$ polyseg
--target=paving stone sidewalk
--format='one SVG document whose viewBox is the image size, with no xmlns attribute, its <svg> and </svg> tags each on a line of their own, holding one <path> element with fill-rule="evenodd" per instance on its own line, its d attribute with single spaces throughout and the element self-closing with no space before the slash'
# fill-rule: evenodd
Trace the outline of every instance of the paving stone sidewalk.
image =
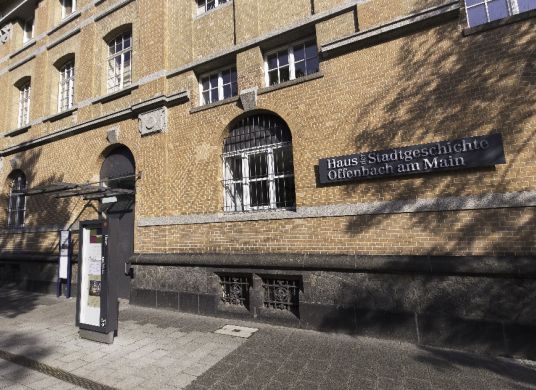
<svg viewBox="0 0 536 390">
<path fill-rule="evenodd" d="M 129 389 L 278 389 L 495 389 L 536 389 L 536 367 L 533 362 L 488 357 L 459 352 L 419 347 L 410 344 L 342 335 L 321 333 L 225 319 L 205 317 L 141 308 L 127 305 L 120 310 L 119 335 L 111 346 L 79 339 L 74 323 L 75 301 L 40 295 L 0 290 L 0 389 L 67 389 L 82 388 L 104 390 L 112 388 Z M 226 324 L 258 327 L 259 331 L 248 340 L 212 333 Z"/>
<path fill-rule="evenodd" d="M 57 299 L 55 297 L 4 291 L 0 290 L 0 374 L 5 370 L 8 375 L 6 383 L 13 382 L 31 389 L 41 389 L 40 376 L 30 375 L 26 369 L 13 372 L 12 362 L 3 359 L 2 353 L 25 357 L 44 364 L 50 373 L 68 379 L 78 380 L 85 388 L 93 388 L 83 381 L 84 378 L 106 386 L 123 389 L 178 389 L 183 388 L 224 357 L 243 343 L 244 339 L 211 333 L 226 323 L 222 320 L 200 318 L 195 316 L 179 315 L 140 308 L 127 307 L 122 309 L 119 334 L 112 346 L 80 339 L 75 326 L 75 300 Z M 50 367 L 62 370 L 56 373 Z M 73 388 L 72 384 L 60 388 Z M 73 375 L 67 378 L 66 373 Z"/>
</svg>

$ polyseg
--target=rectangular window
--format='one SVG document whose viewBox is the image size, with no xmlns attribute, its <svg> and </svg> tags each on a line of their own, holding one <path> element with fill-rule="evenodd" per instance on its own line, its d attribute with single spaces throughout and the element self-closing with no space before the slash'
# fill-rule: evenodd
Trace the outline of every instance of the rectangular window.
<svg viewBox="0 0 536 390">
<path fill-rule="evenodd" d="M 22 127 L 28 125 L 29 123 L 30 99 L 31 87 L 29 82 L 19 88 L 19 92 L 18 115 L 18 127 Z"/>
<path fill-rule="evenodd" d="M 229 68 L 200 77 L 200 104 L 203 105 L 212 103 L 238 95 L 237 72 L 235 67 Z"/>
<path fill-rule="evenodd" d="M 197 12 L 198 15 L 202 14 L 226 3 L 231 0 L 197 0 L 198 7 Z"/>
<path fill-rule="evenodd" d="M 319 64 L 318 53 L 315 40 L 295 44 L 287 48 L 281 49 L 267 53 L 265 57 L 265 64 L 266 84 L 269 86 L 274 85 L 315 73 L 319 71 Z"/>
<path fill-rule="evenodd" d="M 130 86 L 131 82 L 132 44 L 132 37 L 131 32 L 126 32 L 117 37 L 109 43 L 108 71 L 107 90 L 109 92 L 114 92 Z"/>
<path fill-rule="evenodd" d="M 23 27 L 23 44 L 25 44 L 34 38 L 34 20 L 33 18 L 25 21 Z"/>
<path fill-rule="evenodd" d="M 26 198 L 25 194 L 26 190 L 26 177 L 22 173 L 18 173 L 12 181 L 11 186 L 8 205 L 8 228 L 20 228 L 24 226 L 25 213 L 26 207 Z"/>
<path fill-rule="evenodd" d="M 67 17 L 76 11 L 76 0 L 61 0 L 62 13 L 61 17 L 63 19 Z"/>
<path fill-rule="evenodd" d="M 465 0 L 469 28 L 479 25 L 508 17 L 517 14 L 535 9 L 536 9 L 536 0 Z"/>
<path fill-rule="evenodd" d="M 62 112 L 72 108 L 74 99 L 74 81 L 75 77 L 74 68 L 74 63 L 75 62 L 71 61 L 66 64 L 60 69 L 59 91 L 58 98 L 58 112 Z"/>
</svg>

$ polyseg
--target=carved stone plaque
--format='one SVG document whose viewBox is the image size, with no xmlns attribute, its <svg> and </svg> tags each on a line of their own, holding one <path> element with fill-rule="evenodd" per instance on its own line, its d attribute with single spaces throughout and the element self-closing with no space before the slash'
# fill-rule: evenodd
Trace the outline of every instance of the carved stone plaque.
<svg viewBox="0 0 536 390">
<path fill-rule="evenodd" d="M 240 101 L 244 110 L 246 111 L 251 110 L 256 108 L 257 104 L 257 88 L 256 87 L 243 90 L 240 94 Z"/>
<path fill-rule="evenodd" d="M 119 134 L 119 130 L 116 126 L 115 128 L 112 128 L 107 131 L 107 141 L 112 144 L 116 143 L 118 142 Z"/>
<path fill-rule="evenodd" d="M 15 157 L 10 160 L 10 164 L 12 169 L 20 169 L 22 163 L 20 157 Z"/>
<path fill-rule="evenodd" d="M 10 39 L 12 27 L 11 24 L 8 24 L 0 29 L 0 43 L 4 44 Z"/>
<path fill-rule="evenodd" d="M 139 130 L 141 135 L 145 135 L 153 133 L 162 132 L 166 130 L 167 124 L 167 112 L 165 107 L 159 109 L 139 114 Z"/>
</svg>

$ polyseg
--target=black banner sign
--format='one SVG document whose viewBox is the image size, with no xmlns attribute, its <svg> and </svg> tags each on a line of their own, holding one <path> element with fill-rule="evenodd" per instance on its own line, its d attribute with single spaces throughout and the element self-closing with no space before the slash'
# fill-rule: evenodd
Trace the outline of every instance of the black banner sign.
<svg viewBox="0 0 536 390">
<path fill-rule="evenodd" d="M 420 145 L 417 145 L 329 158 L 319 160 L 319 178 L 321 184 L 327 184 L 415 174 L 431 173 L 441 171 L 493 166 L 497 164 L 506 164 L 501 133 L 491 135 L 470 137 L 449 141 L 443 141 Z"/>
</svg>

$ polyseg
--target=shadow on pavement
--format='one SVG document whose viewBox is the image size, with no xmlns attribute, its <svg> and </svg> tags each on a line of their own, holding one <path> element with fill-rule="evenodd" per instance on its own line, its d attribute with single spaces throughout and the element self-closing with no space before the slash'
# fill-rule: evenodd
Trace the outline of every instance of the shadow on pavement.
<svg viewBox="0 0 536 390">
<path fill-rule="evenodd" d="M 0 289 L 0 317 L 15 318 L 23 314 L 33 311 L 37 306 L 49 303 L 54 298 L 32 293 L 24 292 L 16 290 Z"/>
<path fill-rule="evenodd" d="M 30 369 L 13 361 L 13 355 L 23 356 L 26 358 L 38 361 L 48 356 L 51 352 L 51 348 L 47 347 L 40 347 L 40 340 L 36 337 L 17 332 L 11 332 L 2 330 L 0 333 L 0 376 L 15 383 L 22 381 L 25 377 L 29 375 Z"/>
<path fill-rule="evenodd" d="M 416 361 L 430 365 L 434 369 L 439 372 L 450 373 L 467 369 L 485 370 L 505 379 L 509 379 L 519 385 L 523 384 L 527 385 L 536 386 L 536 368 L 529 367 L 512 361 L 483 356 L 479 356 L 456 351 L 444 350 L 426 347 L 419 348 L 424 352 L 414 357 Z"/>
</svg>

